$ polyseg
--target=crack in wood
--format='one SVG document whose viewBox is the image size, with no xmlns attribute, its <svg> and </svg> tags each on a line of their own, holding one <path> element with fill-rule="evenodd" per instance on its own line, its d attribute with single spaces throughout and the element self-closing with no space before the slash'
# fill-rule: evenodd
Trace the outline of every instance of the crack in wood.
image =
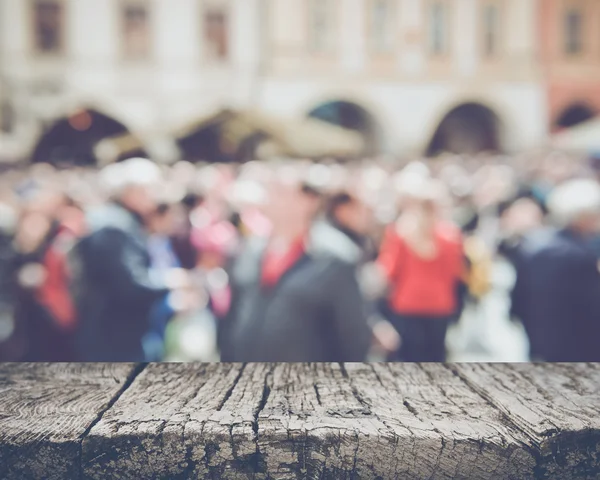
<svg viewBox="0 0 600 480">
<path fill-rule="evenodd" d="M 121 387 L 107 403 L 105 407 L 101 409 L 95 419 L 92 421 L 81 435 L 78 441 L 79 443 L 78 448 L 79 478 L 84 479 L 83 464 L 83 441 L 89 434 L 94 427 L 99 423 L 106 412 L 110 410 L 119 399 L 132 384 L 138 376 L 145 369 L 148 364 L 146 363 L 140 363 L 135 365 L 131 372 L 124 381 Z M 96 459 L 101 457 L 99 455 Z"/>
<path fill-rule="evenodd" d="M 241 366 L 240 370 L 237 375 L 229 389 L 227 391 L 221 402 L 219 404 L 216 409 L 217 411 L 221 411 L 223 407 L 227 402 L 231 396 L 240 379 L 242 376 L 247 364 L 245 363 Z"/>
</svg>

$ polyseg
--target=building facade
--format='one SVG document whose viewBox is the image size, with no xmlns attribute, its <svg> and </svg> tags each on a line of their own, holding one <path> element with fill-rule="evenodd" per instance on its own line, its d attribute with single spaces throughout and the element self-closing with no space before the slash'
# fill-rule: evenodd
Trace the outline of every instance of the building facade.
<svg viewBox="0 0 600 480">
<path fill-rule="evenodd" d="M 547 93 L 547 100 L 549 107 L 549 128 L 554 131 L 571 126 L 600 114 L 600 32 L 600 2 L 593 0 L 544 0 L 541 4 L 540 23 L 540 34 L 541 56 Z"/>
<path fill-rule="evenodd" d="M 15 112 L 12 124 L 4 130 L 1 139 L 5 156 L 20 157 L 31 155 L 42 137 L 60 121 L 66 121 L 80 109 L 86 109 L 94 113 L 94 123 L 111 131 L 125 129 L 138 135 L 146 142 L 157 141 L 173 127 L 224 106 L 246 105 L 251 99 L 256 64 L 256 22 L 250 18 L 259 13 L 255 0 L 0 0 L 0 84 L 4 100 Z M 90 119 L 76 114 L 71 128 L 82 129 Z"/>
<path fill-rule="evenodd" d="M 540 62 L 538 17 L 543 0 L 0 0 L 0 154 L 7 158 L 31 158 L 52 132 L 54 144 L 70 130 L 90 132 L 81 142 L 94 143 L 103 131 L 135 133 L 167 159 L 172 154 L 161 141 L 177 126 L 220 108 L 258 108 L 283 117 L 315 116 L 363 132 L 371 151 L 411 155 L 443 150 L 470 151 L 493 149 L 510 151 L 535 146 L 545 139 L 549 122 L 547 87 Z M 95 133 L 90 125 L 102 126 Z"/>
<path fill-rule="evenodd" d="M 268 62 L 261 92 L 261 104 L 271 111 L 284 114 L 304 115 L 332 103 L 342 102 L 342 107 L 366 112 L 379 147 L 390 152 L 423 153 L 445 147 L 464 150 L 498 147 L 503 150 L 517 150 L 538 144 L 546 134 L 546 102 L 538 59 L 537 17 L 539 1 L 533 0 L 271 0 L 267 22 L 268 40 Z"/>
</svg>

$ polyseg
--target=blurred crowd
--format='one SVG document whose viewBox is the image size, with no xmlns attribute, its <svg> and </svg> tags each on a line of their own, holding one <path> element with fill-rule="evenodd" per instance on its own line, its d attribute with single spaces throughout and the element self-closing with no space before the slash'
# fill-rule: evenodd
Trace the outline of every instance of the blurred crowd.
<svg viewBox="0 0 600 480">
<path fill-rule="evenodd" d="M 0 175 L 0 361 L 361 361 L 377 357 L 393 361 L 445 361 L 447 328 L 460 321 L 465 306 L 479 303 L 491 289 L 493 264 L 500 256 L 512 265 L 517 276 L 511 295 L 510 320 L 522 323 L 528 337 L 531 359 L 545 361 L 600 361 L 598 342 L 600 330 L 600 157 L 575 158 L 556 152 L 538 152 L 520 156 L 444 156 L 433 160 L 402 163 L 383 158 L 351 163 L 278 160 L 240 164 L 159 166 L 145 159 L 131 159 L 99 169 L 57 169 L 41 164 L 22 170 L 9 170 Z"/>
</svg>

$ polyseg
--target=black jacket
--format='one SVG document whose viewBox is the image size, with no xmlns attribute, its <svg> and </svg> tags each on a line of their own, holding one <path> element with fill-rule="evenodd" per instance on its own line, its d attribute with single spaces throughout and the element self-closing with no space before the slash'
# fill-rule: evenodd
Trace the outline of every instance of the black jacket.
<svg viewBox="0 0 600 480">
<path fill-rule="evenodd" d="M 221 357 L 226 361 L 332 362 L 351 361 L 364 361 L 371 341 L 371 331 L 367 324 L 362 297 L 356 275 L 356 258 L 332 251 L 330 243 L 321 241 L 313 235 L 306 253 L 288 270 L 274 287 L 267 288 L 260 286 L 261 262 L 266 245 L 265 240 L 251 240 L 236 261 L 231 272 L 232 292 L 232 307 L 225 324 L 227 331 Z"/>
<path fill-rule="evenodd" d="M 76 336 L 79 358 L 83 361 L 143 361 L 144 357 L 141 340 L 149 325 L 149 311 L 154 304 L 168 293 L 167 289 L 153 283 L 149 277 L 150 259 L 146 244 L 146 236 L 140 218 L 119 205 L 112 204 L 92 213 L 88 219 L 91 233 L 78 244 L 72 257 L 73 293 L 77 309 L 79 327 Z"/>
<path fill-rule="evenodd" d="M 547 230 L 530 236 L 523 241 L 516 266 L 517 278 L 512 295 L 512 313 L 523 321 L 530 340 L 532 357 L 548 361 L 600 361 L 600 348 L 598 347 L 600 338 L 600 275 L 595 254 L 584 240 L 568 230 L 557 231 Z"/>
</svg>

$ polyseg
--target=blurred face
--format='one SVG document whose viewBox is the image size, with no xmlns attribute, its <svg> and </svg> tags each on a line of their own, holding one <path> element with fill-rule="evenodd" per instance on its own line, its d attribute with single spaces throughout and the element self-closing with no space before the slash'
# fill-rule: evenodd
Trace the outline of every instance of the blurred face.
<svg viewBox="0 0 600 480">
<path fill-rule="evenodd" d="M 143 216 L 149 216 L 154 212 L 157 206 L 150 187 L 148 186 L 130 186 L 122 195 L 121 200 L 126 207 Z"/>
<path fill-rule="evenodd" d="M 363 202 L 359 200 L 355 200 L 339 206 L 336 210 L 336 218 L 339 223 L 345 227 L 357 233 L 364 235 L 369 233 L 373 225 L 373 214 L 372 209 Z"/>
<path fill-rule="evenodd" d="M 572 227 L 574 228 L 583 235 L 587 236 L 591 236 L 597 234 L 600 230 L 600 212 L 598 213 L 590 213 L 582 215 L 580 217 L 577 221 L 573 223 Z"/>
<path fill-rule="evenodd" d="M 543 219 L 543 214 L 540 208 L 536 203 L 529 199 L 523 199 L 518 201 L 504 214 L 503 223 L 508 230 L 520 233 L 524 233 L 541 226 Z"/>
<path fill-rule="evenodd" d="M 319 207 L 319 200 L 312 197 L 302 192 L 298 183 L 291 181 L 283 181 L 278 179 L 271 182 L 268 186 L 268 199 L 265 208 L 265 213 L 272 223 L 274 230 L 284 234 L 290 231 L 294 231 L 308 227 Z"/>
<path fill-rule="evenodd" d="M 176 222 L 177 217 L 173 208 L 171 208 L 163 213 L 155 214 L 151 217 L 150 226 L 152 232 L 161 235 L 171 235 L 175 233 L 177 223 Z"/>
<path fill-rule="evenodd" d="M 63 225 L 69 229 L 77 235 L 82 235 L 85 233 L 86 225 L 86 220 L 84 211 L 82 209 L 75 206 L 71 206 L 67 205 L 62 208 L 59 213 L 59 219 Z"/>
<path fill-rule="evenodd" d="M 219 252 L 214 251 L 210 250 L 206 250 L 201 253 L 199 260 L 199 266 L 205 269 L 210 270 L 222 267 L 225 263 L 225 257 Z"/>
</svg>

